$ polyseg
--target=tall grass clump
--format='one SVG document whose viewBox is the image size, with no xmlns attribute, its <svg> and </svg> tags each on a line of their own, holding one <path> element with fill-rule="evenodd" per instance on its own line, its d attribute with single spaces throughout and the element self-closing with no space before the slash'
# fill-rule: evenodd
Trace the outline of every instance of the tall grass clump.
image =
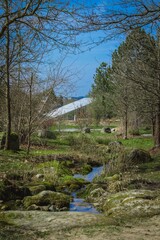
<svg viewBox="0 0 160 240">
<path fill-rule="evenodd" d="M 87 148 L 88 146 L 92 146 L 96 144 L 96 143 L 93 137 L 89 135 L 81 133 L 77 134 L 70 134 L 65 137 L 65 140 L 69 143 L 67 144 L 77 150 L 84 149 L 82 148 Z"/>
</svg>

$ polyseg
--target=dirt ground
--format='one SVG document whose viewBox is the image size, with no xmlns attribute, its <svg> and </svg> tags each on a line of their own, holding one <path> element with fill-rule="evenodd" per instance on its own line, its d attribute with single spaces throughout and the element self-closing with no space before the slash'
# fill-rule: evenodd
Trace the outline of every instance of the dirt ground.
<svg viewBox="0 0 160 240">
<path fill-rule="evenodd" d="M 151 218 L 146 218 L 142 220 L 120 222 L 115 219 L 110 220 L 103 215 L 99 214 L 80 213 L 68 212 L 59 213 L 41 212 L 31 212 L 15 212 L 11 211 L 4 214 L 4 219 L 8 219 L 10 221 L 10 225 L 6 226 L 0 226 L 0 240 L 10 240 L 14 239 L 19 240 L 21 239 L 26 240 L 66 240 L 129 240 L 160 240 L 160 216 L 158 215 Z"/>
</svg>

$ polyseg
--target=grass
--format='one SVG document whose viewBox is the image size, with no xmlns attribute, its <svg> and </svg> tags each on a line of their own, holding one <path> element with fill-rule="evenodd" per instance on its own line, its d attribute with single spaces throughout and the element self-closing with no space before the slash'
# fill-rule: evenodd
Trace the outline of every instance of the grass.
<svg viewBox="0 0 160 240">
<path fill-rule="evenodd" d="M 155 171 L 151 172 L 145 172 L 140 175 L 144 178 L 142 179 L 144 179 L 157 182 L 160 182 L 160 171 L 155 172 Z"/>
<path fill-rule="evenodd" d="M 71 142 L 75 137 L 78 145 L 83 144 L 85 149 L 88 149 L 88 153 L 87 157 L 92 158 L 95 160 L 99 159 L 99 153 L 96 149 L 97 146 L 102 155 L 102 151 L 108 149 L 107 145 L 111 141 L 117 141 L 116 137 L 116 133 L 106 134 L 108 133 L 102 133 L 99 131 L 94 131 L 89 134 L 73 133 L 69 133 L 57 134 L 57 139 L 42 139 L 34 137 L 33 141 L 41 144 L 37 146 L 36 144 L 32 146 L 30 154 L 33 158 L 42 155 L 62 154 L 66 154 L 70 153 L 74 155 L 75 154 L 80 153 L 84 156 L 85 152 L 84 149 L 78 148 L 80 149 L 73 148 Z M 64 166 L 60 163 L 56 161 L 48 161 L 46 157 L 45 163 L 36 163 L 24 162 L 28 157 L 25 151 L 14 152 L 10 151 L 6 151 L 0 150 L 0 172 L 8 172 L 13 173 L 17 171 L 30 171 L 34 170 L 39 173 L 40 172 L 45 173 L 46 182 L 52 183 L 52 185 L 55 180 L 55 183 L 68 184 L 68 186 L 73 185 L 72 187 L 77 187 L 73 184 L 85 180 L 75 180 L 71 174 L 70 168 L 69 164 Z M 146 163 L 139 165 L 139 171 L 136 176 L 140 177 L 149 181 L 154 181 L 153 185 L 159 186 L 160 176 L 160 152 L 154 159 L 152 162 Z M 118 139 L 124 145 L 126 149 L 140 148 L 146 150 L 150 150 L 153 146 L 153 139 L 149 137 L 140 137 L 136 136 L 138 137 L 133 137 L 127 140 L 122 139 Z M 22 239 L 25 234 L 18 229 L 15 229 L 15 233 L 10 232 L 9 226 L 6 226 L 5 232 L 3 227 L 1 227 L 1 234 L 2 239 L 7 239 L 9 233 L 13 237 L 9 239 Z M 108 224 L 103 222 L 93 227 L 90 226 L 85 229 L 85 233 L 92 236 L 93 230 L 97 228 L 97 231 L 100 231 Z M 119 223 L 117 219 L 113 219 L 117 225 L 121 223 L 124 219 L 119 219 Z M 38 239 L 39 235 L 34 235 L 34 239 Z M 24 238 L 25 240 L 32 239 L 33 235 L 29 238 Z M 108 152 L 104 151 L 105 158 Z M 110 226 L 111 235 L 112 233 L 112 226 Z M 117 226 L 117 232 L 119 231 L 119 227 Z M 94 158 L 92 154 L 95 154 Z M 127 219 L 124 220 L 127 222 Z M 1 215 L 0 218 L 1 221 Z"/>
<path fill-rule="evenodd" d="M 112 133 L 108 134 L 106 133 L 102 133 L 99 131 L 94 131 L 89 134 L 75 133 L 65 133 L 57 134 L 57 139 L 52 139 L 33 137 L 32 142 L 36 144 L 31 147 L 30 156 L 36 156 L 58 154 L 76 154 L 76 153 L 84 155 L 86 154 L 92 158 L 99 158 L 101 152 L 103 154 L 103 145 L 105 149 L 110 141 L 116 141 L 116 133 Z M 14 170 L 12 171 L 20 170 L 24 171 L 32 168 L 32 164 L 24 162 L 29 157 L 26 153 L 25 149 L 17 152 L 0 150 L 0 172 L 5 172 L 9 170 Z M 152 149 L 153 145 L 153 139 L 150 137 L 145 138 L 136 136 L 138 137 L 131 138 L 127 140 L 121 139 L 117 139 L 128 149 L 138 148 L 146 150 Z M 96 150 L 99 144 L 98 151 L 97 153 Z M 74 147 L 76 143 L 77 148 Z"/>
<path fill-rule="evenodd" d="M 141 172 L 141 176 L 145 179 L 150 179 L 148 180 L 159 182 L 160 180 L 160 154 L 156 155 L 158 156 L 153 156 L 153 161 L 151 162 L 146 163 L 139 165 L 139 169 Z"/>
<path fill-rule="evenodd" d="M 154 144 L 153 139 L 149 137 L 150 138 L 135 137 L 136 138 L 131 138 L 126 140 L 124 139 L 120 139 L 120 140 L 125 147 L 130 148 L 138 148 L 146 150 L 151 150 L 149 149 L 153 148 Z"/>
<path fill-rule="evenodd" d="M 30 154 L 34 156 L 43 155 L 58 154 L 66 154 L 70 152 L 69 148 L 66 146 L 64 146 L 59 149 L 38 149 L 32 150 L 31 149 Z"/>
<path fill-rule="evenodd" d="M 60 124 L 60 126 L 56 125 L 51 126 L 50 129 L 52 131 L 56 131 L 60 129 L 60 130 L 69 129 L 80 129 L 80 127 L 78 125 L 74 124 Z"/>
</svg>

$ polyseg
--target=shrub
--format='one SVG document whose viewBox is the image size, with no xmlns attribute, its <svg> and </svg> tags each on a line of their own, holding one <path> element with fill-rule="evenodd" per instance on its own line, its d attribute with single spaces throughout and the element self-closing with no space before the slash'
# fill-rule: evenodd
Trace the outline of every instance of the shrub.
<svg viewBox="0 0 160 240">
<path fill-rule="evenodd" d="M 134 136 L 139 136 L 140 134 L 140 133 L 139 129 L 133 129 L 129 131 L 130 134 Z"/>
<path fill-rule="evenodd" d="M 91 145 L 95 144 L 95 142 L 92 137 L 88 136 L 89 135 L 83 134 L 82 133 L 77 135 L 76 136 L 71 134 L 66 136 L 65 139 L 68 143 L 68 145 L 72 146 L 77 149 L 81 149 L 87 146 L 87 145 Z"/>
<path fill-rule="evenodd" d="M 107 145 L 112 141 L 110 139 L 101 137 L 97 137 L 96 140 L 97 143 L 100 144 Z"/>
</svg>

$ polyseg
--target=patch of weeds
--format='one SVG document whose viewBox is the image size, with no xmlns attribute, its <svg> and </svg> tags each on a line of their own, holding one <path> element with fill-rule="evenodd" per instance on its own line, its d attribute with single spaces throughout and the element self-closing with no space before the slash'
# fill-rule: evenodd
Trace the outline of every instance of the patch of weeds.
<svg viewBox="0 0 160 240">
<path fill-rule="evenodd" d="M 158 171 L 154 172 L 141 173 L 142 177 L 145 179 L 157 182 L 160 182 L 160 172 Z"/>
<path fill-rule="evenodd" d="M 111 141 L 109 138 L 102 137 L 98 137 L 97 136 L 96 141 L 98 144 L 108 145 Z"/>
<path fill-rule="evenodd" d="M 41 163 L 37 165 L 37 169 L 40 169 L 38 170 L 42 169 L 43 173 L 45 171 L 47 174 L 47 169 L 49 170 L 53 170 L 52 172 L 56 173 L 59 176 L 68 175 L 72 175 L 72 171 L 68 168 L 70 167 L 65 166 L 64 164 L 58 161 L 54 160 L 55 161 L 44 162 L 46 163 Z"/>
</svg>

